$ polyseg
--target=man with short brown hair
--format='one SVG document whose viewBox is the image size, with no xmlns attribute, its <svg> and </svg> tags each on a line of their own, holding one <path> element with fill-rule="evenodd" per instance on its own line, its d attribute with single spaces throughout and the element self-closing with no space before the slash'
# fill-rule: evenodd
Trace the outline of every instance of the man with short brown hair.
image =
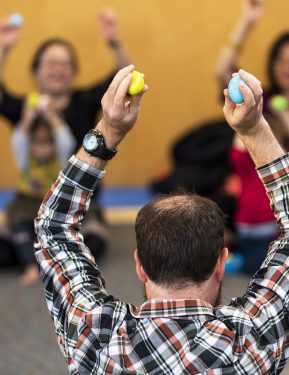
<svg viewBox="0 0 289 375">
<path fill-rule="evenodd" d="M 136 271 L 145 288 L 148 300 L 139 308 L 119 301 L 105 291 L 102 277 L 88 248 L 84 245 L 79 231 L 81 222 L 106 164 L 116 153 L 116 148 L 137 120 L 142 94 L 128 99 L 126 94 L 131 81 L 132 65 L 117 74 L 102 101 L 103 117 L 94 130 L 88 133 L 78 154 L 73 156 L 48 193 L 40 209 L 36 224 L 38 239 L 36 254 L 44 284 L 49 311 L 54 321 L 59 344 L 67 362 L 71 374 L 247 374 L 279 374 L 283 368 L 288 355 L 289 253 L 289 199 L 289 159 L 274 137 L 268 124 L 262 116 L 262 90 L 260 82 L 253 76 L 243 71 L 238 72 L 247 85 L 241 83 L 240 88 L 245 100 L 243 105 L 237 106 L 231 102 L 226 91 L 224 113 L 229 124 L 238 134 L 248 149 L 264 182 L 281 230 L 281 237 L 273 243 L 261 268 L 252 280 L 244 296 L 232 300 L 228 306 L 217 305 L 228 251 L 224 246 L 224 217 L 219 208 L 209 200 L 194 195 L 178 194 L 174 196 L 158 198 L 141 209 L 136 222 L 137 249 L 135 253 Z"/>
</svg>

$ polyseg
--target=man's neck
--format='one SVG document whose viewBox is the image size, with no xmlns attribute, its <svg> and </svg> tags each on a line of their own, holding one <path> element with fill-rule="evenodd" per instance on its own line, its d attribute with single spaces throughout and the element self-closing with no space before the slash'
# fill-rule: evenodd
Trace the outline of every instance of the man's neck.
<svg viewBox="0 0 289 375">
<path fill-rule="evenodd" d="M 206 300 L 205 290 L 204 290 L 203 286 L 198 287 L 194 285 L 192 285 L 176 289 L 171 289 L 163 288 L 154 284 L 150 290 L 148 292 L 148 298 L 151 299 L 162 299 L 160 300 L 169 299 L 175 300 L 182 299 L 199 299 Z"/>
<path fill-rule="evenodd" d="M 178 288 L 164 288 L 151 282 L 150 281 L 146 288 L 147 299 L 170 300 L 168 299 L 175 300 L 185 299 L 196 300 L 202 300 L 208 302 L 214 307 L 218 298 L 220 291 L 220 283 L 212 276 L 205 282 L 201 284 L 186 283 Z"/>
</svg>

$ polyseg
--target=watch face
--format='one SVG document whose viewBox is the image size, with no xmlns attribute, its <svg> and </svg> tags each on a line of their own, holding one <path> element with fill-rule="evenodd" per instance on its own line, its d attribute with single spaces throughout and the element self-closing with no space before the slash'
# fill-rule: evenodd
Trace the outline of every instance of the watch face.
<svg viewBox="0 0 289 375">
<path fill-rule="evenodd" d="M 87 134 L 84 139 L 83 142 L 84 147 L 89 151 L 93 151 L 97 148 L 98 144 L 98 140 L 95 134 L 91 133 L 89 134 Z"/>
<path fill-rule="evenodd" d="M 110 150 L 106 148 L 105 141 L 103 135 L 97 130 L 90 130 L 85 136 L 83 140 L 83 146 L 85 151 L 92 156 L 100 158 L 104 160 L 110 160 L 116 155 L 117 151 L 116 149 Z"/>
</svg>

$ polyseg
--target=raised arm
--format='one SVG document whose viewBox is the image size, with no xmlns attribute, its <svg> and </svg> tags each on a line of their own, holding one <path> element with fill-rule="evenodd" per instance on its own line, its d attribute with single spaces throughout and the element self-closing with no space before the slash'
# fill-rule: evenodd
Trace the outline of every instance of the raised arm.
<svg viewBox="0 0 289 375">
<path fill-rule="evenodd" d="M 252 358 L 258 362 L 259 349 L 267 350 L 269 356 L 275 357 L 273 362 L 267 361 L 266 366 L 268 373 L 279 373 L 284 365 L 284 361 L 288 355 L 285 350 L 288 343 L 289 333 L 288 319 L 289 309 L 289 212 L 288 208 L 289 202 L 289 157 L 278 143 L 262 114 L 262 89 L 259 81 L 255 77 L 241 70 L 239 75 L 247 82 L 248 86 L 244 85 L 240 86 L 245 99 L 245 103 L 236 107 L 230 100 L 227 91 L 225 91 L 226 102 L 224 110 L 227 121 L 236 132 L 250 153 L 253 160 L 258 168 L 259 175 L 265 186 L 280 228 L 280 237 L 270 245 L 268 254 L 261 267 L 252 280 L 244 296 L 233 300 L 231 304 L 241 312 L 238 320 L 236 314 L 231 320 L 243 321 L 245 327 L 240 335 L 240 341 L 244 337 L 243 347 L 248 346 L 245 352 L 249 355 L 241 357 L 241 362 L 244 368 L 252 366 Z M 256 347 L 250 346 L 250 340 L 246 340 L 246 334 L 255 337 Z"/>
<path fill-rule="evenodd" d="M 21 27 L 18 27 L 10 25 L 9 21 L 10 20 L 6 19 L 0 21 L 0 83 L 2 80 L 3 70 L 5 61 L 8 54 L 11 49 L 17 42 L 20 36 L 21 32 Z M 1 89 L 0 91 L 0 100 L 1 98 Z"/>
<path fill-rule="evenodd" d="M 17 42 L 21 34 L 21 27 L 18 27 L 10 25 L 9 20 L 5 19 L 0 21 L 0 114 L 7 118 L 14 126 L 20 121 L 22 113 L 24 100 L 21 96 L 17 96 L 9 92 L 6 88 L 3 82 L 3 70 L 6 59 L 10 51 Z"/>
<path fill-rule="evenodd" d="M 264 2 L 259 1 L 255 0 L 242 0 L 242 13 L 240 18 L 235 26 L 233 31 L 230 36 L 227 44 L 222 50 L 216 64 L 215 70 L 215 74 L 222 87 L 226 87 L 230 79 L 232 74 L 236 69 L 238 61 L 239 56 L 244 44 L 248 38 L 252 30 L 256 24 L 260 19 L 263 13 L 264 7 Z"/>
<path fill-rule="evenodd" d="M 22 117 L 20 121 L 14 129 L 12 135 L 12 147 L 14 155 L 15 160 L 18 167 L 21 171 L 25 171 L 28 167 L 30 147 L 29 132 L 31 126 L 37 114 L 36 110 L 26 107 L 25 106 Z"/>
<path fill-rule="evenodd" d="M 38 241 L 36 248 L 36 256 L 45 288 L 48 307 L 55 324 L 58 341 L 67 360 L 71 371 L 76 371 L 76 366 L 73 356 L 74 350 L 81 337 L 80 326 L 84 321 L 88 312 L 94 311 L 94 327 L 100 327 L 96 319 L 101 320 L 101 315 L 105 315 L 107 333 L 113 323 L 113 312 L 109 313 L 109 306 L 104 313 L 105 306 L 115 299 L 111 296 L 107 296 L 100 273 L 88 248 L 84 245 L 82 237 L 79 232 L 84 214 L 88 210 L 92 196 L 100 178 L 104 174 L 103 169 L 107 162 L 99 158 L 90 156 L 81 148 L 77 155 L 71 158 L 65 169 L 61 173 L 44 199 L 37 218 L 35 224 Z M 126 95 L 131 79 L 131 72 L 134 68 L 132 65 L 121 70 L 115 77 L 102 101 L 103 117 L 96 127 L 103 135 L 107 149 L 113 149 L 118 145 L 135 124 L 138 116 L 142 94 L 128 99 Z M 93 341 L 98 340 L 98 334 L 96 330 Z"/>
<path fill-rule="evenodd" d="M 105 9 L 100 12 L 99 17 L 99 26 L 101 33 L 112 53 L 114 58 L 116 71 L 124 67 L 130 64 L 131 60 L 128 54 L 119 37 L 119 22 L 116 13 L 111 10 Z"/>
</svg>

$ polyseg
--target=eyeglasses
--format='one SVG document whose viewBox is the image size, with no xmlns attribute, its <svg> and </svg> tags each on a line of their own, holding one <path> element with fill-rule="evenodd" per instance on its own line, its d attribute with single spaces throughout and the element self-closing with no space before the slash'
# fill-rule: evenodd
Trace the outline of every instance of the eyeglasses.
<svg viewBox="0 0 289 375">
<path fill-rule="evenodd" d="M 47 68 L 53 68 L 57 67 L 66 68 L 72 68 L 72 62 L 70 61 L 52 60 L 45 60 L 41 62 L 41 66 Z"/>
</svg>

